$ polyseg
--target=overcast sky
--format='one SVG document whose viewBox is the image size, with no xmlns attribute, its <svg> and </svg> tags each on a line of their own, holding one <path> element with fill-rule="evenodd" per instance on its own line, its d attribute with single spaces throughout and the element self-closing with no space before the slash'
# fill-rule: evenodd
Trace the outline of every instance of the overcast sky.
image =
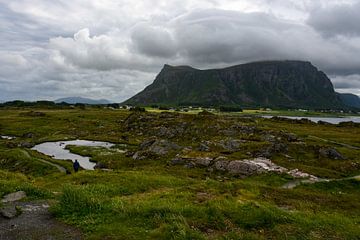
<svg viewBox="0 0 360 240">
<path fill-rule="evenodd" d="M 221 67 L 253 61 L 276 59 L 306 60 L 311 62 L 330 77 L 337 91 L 360 94 L 360 0 L 159 0 L 30 0 L 0 0 L 0 100 L 11 100 L 16 99 L 31 100 L 46 99 L 53 100 L 61 97 L 78 96 L 94 98 L 104 98 L 119 102 L 130 97 L 152 82 L 165 63 L 173 65 L 191 65 L 197 68 Z"/>
</svg>

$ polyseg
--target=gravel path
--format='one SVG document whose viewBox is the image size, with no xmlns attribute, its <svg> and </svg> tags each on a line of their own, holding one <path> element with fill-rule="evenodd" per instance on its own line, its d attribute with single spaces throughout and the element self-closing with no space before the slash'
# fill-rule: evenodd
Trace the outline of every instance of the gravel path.
<svg viewBox="0 0 360 240">
<path fill-rule="evenodd" d="M 37 160 L 49 165 L 50 165 L 58 169 L 60 172 L 65 173 L 66 173 L 66 169 L 63 167 L 57 164 L 50 162 L 47 161 L 42 159 L 37 158 Z M 22 150 L 25 155 L 29 158 L 31 158 L 30 154 L 25 150 Z M 1 238 L 0 240 L 2 240 Z"/>
<path fill-rule="evenodd" d="M 0 240 L 30 240 L 34 239 L 39 240 L 48 240 L 83 239 L 82 234 L 78 229 L 67 225 L 60 222 L 55 219 L 48 210 L 49 206 L 46 201 L 33 201 L 29 202 L 19 202 L 9 203 L 18 206 L 20 206 L 22 210 L 22 214 L 12 219 L 7 219 L 0 216 Z"/>
</svg>

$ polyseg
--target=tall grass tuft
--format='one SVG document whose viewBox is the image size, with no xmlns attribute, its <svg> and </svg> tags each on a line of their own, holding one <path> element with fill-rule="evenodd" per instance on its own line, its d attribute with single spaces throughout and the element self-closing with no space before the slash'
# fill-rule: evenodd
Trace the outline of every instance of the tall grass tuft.
<svg viewBox="0 0 360 240">
<path fill-rule="evenodd" d="M 69 215 L 86 216 L 84 215 L 99 213 L 104 210 L 104 206 L 102 203 L 101 197 L 97 193 L 86 187 L 69 185 L 65 185 L 63 189 L 63 193 L 60 198 L 59 204 L 54 208 L 56 214 L 61 215 Z"/>
</svg>

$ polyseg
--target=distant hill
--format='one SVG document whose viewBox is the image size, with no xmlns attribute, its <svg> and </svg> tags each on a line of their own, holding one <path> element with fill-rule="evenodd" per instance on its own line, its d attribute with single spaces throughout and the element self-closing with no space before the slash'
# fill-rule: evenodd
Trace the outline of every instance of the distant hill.
<svg viewBox="0 0 360 240">
<path fill-rule="evenodd" d="M 219 69 L 200 70 L 187 66 L 175 66 L 165 65 L 152 84 L 148 86 L 142 91 L 131 98 L 124 102 L 125 104 L 140 105 L 160 104 L 167 105 L 209 105 L 213 106 L 224 105 L 238 105 L 246 107 L 269 107 L 292 108 L 330 108 L 332 109 L 345 107 L 340 98 L 336 93 L 331 82 L 328 77 L 309 62 L 297 61 L 265 61 L 245 64 Z"/>
<path fill-rule="evenodd" d="M 59 103 L 64 102 L 70 104 L 82 103 L 83 104 L 90 104 L 94 105 L 99 104 L 107 104 L 111 103 L 111 102 L 105 99 L 101 99 L 97 100 L 93 99 L 78 97 L 69 97 L 65 98 L 61 98 L 54 101 L 55 103 Z"/>
<path fill-rule="evenodd" d="M 338 93 L 338 94 L 340 98 L 343 102 L 346 105 L 350 107 L 360 108 L 360 97 L 354 94 L 344 93 Z"/>
</svg>

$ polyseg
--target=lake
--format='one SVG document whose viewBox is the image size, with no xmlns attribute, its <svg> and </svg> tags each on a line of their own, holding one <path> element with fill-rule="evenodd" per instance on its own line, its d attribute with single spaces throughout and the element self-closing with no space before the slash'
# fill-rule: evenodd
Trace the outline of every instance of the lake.
<svg viewBox="0 0 360 240">
<path fill-rule="evenodd" d="M 90 161 L 90 158 L 85 156 L 81 156 L 77 154 L 72 153 L 68 150 L 64 148 L 68 145 L 82 146 L 95 147 L 102 147 L 109 148 L 115 145 L 107 142 L 96 141 L 80 140 L 71 140 L 73 141 L 68 141 L 48 142 L 42 143 L 35 146 L 32 149 L 52 157 L 52 158 L 62 160 L 72 160 L 73 162 L 77 159 L 81 167 L 87 170 L 94 170 L 96 163 Z"/>
<path fill-rule="evenodd" d="M 351 121 L 353 122 L 360 123 L 360 117 L 356 116 L 342 117 L 309 117 L 301 116 L 303 117 L 297 116 L 277 116 L 279 117 L 291 119 L 295 119 L 299 120 L 304 118 L 314 122 L 317 123 L 320 121 L 328 122 L 329 123 L 333 124 L 337 124 L 341 122 L 347 122 Z M 275 116 L 265 115 L 264 114 L 263 118 L 271 118 Z"/>
</svg>

